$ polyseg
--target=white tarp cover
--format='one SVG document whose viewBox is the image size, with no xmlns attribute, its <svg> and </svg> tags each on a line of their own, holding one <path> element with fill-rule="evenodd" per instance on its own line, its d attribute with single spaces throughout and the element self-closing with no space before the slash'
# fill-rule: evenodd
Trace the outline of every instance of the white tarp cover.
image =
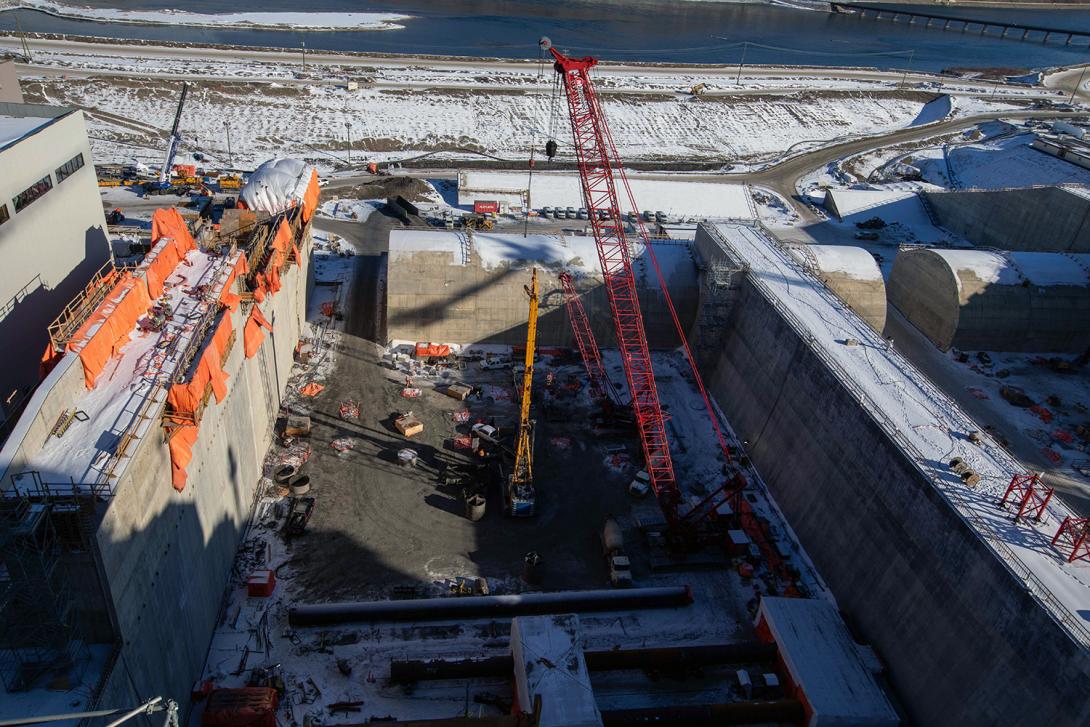
<svg viewBox="0 0 1090 727">
<path fill-rule="evenodd" d="M 256 169 L 240 192 L 240 197 L 248 209 L 274 214 L 289 208 L 302 201 L 311 178 L 313 168 L 301 160 L 286 158 L 277 158 L 265 162 Z"/>
</svg>

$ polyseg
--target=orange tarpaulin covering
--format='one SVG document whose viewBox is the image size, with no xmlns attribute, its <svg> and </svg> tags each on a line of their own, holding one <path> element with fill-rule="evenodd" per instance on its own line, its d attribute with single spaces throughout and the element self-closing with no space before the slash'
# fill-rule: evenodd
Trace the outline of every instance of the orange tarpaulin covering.
<svg viewBox="0 0 1090 727">
<path fill-rule="evenodd" d="M 281 289 L 280 268 L 287 259 L 288 253 L 294 245 L 292 233 L 290 226 L 286 220 L 282 219 L 278 227 L 270 247 L 269 256 L 263 273 L 257 273 L 254 277 L 255 286 L 254 297 L 259 302 L 264 302 L 266 294 L 277 293 Z"/>
<path fill-rule="evenodd" d="M 273 330 L 271 325 L 264 316 L 258 307 L 254 305 L 251 311 L 244 329 L 244 353 L 246 358 L 252 358 L 258 351 L 265 337 L 265 333 L 260 329 L 264 328 L 271 332 Z"/>
<path fill-rule="evenodd" d="M 201 405 L 206 389 L 210 384 L 217 403 L 221 403 L 227 394 L 227 375 L 222 366 L 224 354 L 233 329 L 230 315 L 224 315 L 196 364 L 190 382 L 173 384 L 168 392 L 167 401 L 175 415 L 179 415 L 169 444 L 172 466 L 172 484 L 177 491 L 183 490 L 187 480 L 186 468 L 192 457 L 192 446 L 196 441 L 199 428 L 197 424 L 190 421 Z"/>
<path fill-rule="evenodd" d="M 314 397 L 321 393 L 325 387 L 321 384 L 311 382 L 301 387 L 299 391 L 303 396 Z"/>
<path fill-rule="evenodd" d="M 220 295 L 219 302 L 228 308 L 232 313 L 237 310 L 241 297 L 237 294 L 233 292 L 233 287 L 237 277 L 241 274 L 245 274 L 247 267 L 247 259 L 245 253 L 241 253 L 235 266 L 232 270 Z"/>
<path fill-rule="evenodd" d="M 177 208 L 160 208 L 155 211 L 152 218 L 152 244 L 157 243 L 162 237 L 171 237 L 180 243 L 186 251 L 194 249 L 196 245 L 185 221 L 182 217 Z"/>
<path fill-rule="evenodd" d="M 317 172 L 312 169 L 312 174 L 306 191 L 304 195 L 302 206 L 302 215 L 304 222 L 309 221 L 317 209 L 320 191 Z"/>
<path fill-rule="evenodd" d="M 449 345 L 417 342 L 415 349 L 415 355 L 420 358 L 435 357 L 446 357 L 450 355 L 451 350 Z"/>
<path fill-rule="evenodd" d="M 158 242 L 152 252 L 153 257 L 146 267 L 146 277 L 149 294 L 152 299 L 157 299 L 163 294 L 164 282 L 191 250 L 197 249 L 192 238 L 187 236 L 186 240 L 175 237 L 165 237 Z"/>
<path fill-rule="evenodd" d="M 127 341 L 139 318 L 146 313 L 151 303 L 145 281 L 134 277 L 131 273 L 126 272 L 95 311 L 72 337 L 67 347 L 69 351 L 78 352 L 84 368 L 87 389 L 93 389 L 96 381 L 108 361 Z"/>
</svg>

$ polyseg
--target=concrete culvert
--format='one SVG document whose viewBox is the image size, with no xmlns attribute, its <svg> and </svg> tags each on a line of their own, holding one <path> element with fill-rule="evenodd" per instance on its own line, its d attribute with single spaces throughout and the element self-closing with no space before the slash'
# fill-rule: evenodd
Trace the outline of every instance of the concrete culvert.
<svg viewBox="0 0 1090 727">
<path fill-rule="evenodd" d="M 311 490 L 311 480 L 309 475 L 302 475 L 290 483 L 290 491 L 293 496 L 299 496 L 308 494 Z"/>
<path fill-rule="evenodd" d="M 286 465 L 276 470 L 274 474 L 274 480 L 276 484 L 283 485 L 287 485 L 290 480 L 295 476 L 298 470 L 294 465 Z"/>
<path fill-rule="evenodd" d="M 881 333 L 885 326 L 887 304 L 885 283 L 880 269 L 873 255 L 863 248 L 852 246 L 824 245 L 793 245 L 788 248 L 789 253 L 842 300 L 876 331 Z M 853 345 L 850 338 L 846 345 Z"/>
<path fill-rule="evenodd" d="M 950 349 L 1044 352 L 1082 352 L 1090 345 L 1090 255 L 1055 253 L 936 249 L 905 249 L 898 252 L 888 284 L 890 303 L 943 352 Z"/>
</svg>

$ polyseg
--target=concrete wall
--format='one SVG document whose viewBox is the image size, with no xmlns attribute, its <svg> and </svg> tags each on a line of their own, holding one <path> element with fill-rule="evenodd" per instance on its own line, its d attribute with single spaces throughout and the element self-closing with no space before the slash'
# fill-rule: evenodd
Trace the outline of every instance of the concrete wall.
<svg viewBox="0 0 1090 727">
<path fill-rule="evenodd" d="M 110 254 L 106 224 L 82 112 L 44 106 L 22 105 L 0 105 L 0 115 L 20 113 L 45 117 L 60 116 L 36 132 L 0 152 L 0 204 L 6 205 L 11 218 L 0 226 L 0 329 L 0 340 L 19 343 L 6 348 L 4 368 L 0 369 L 0 402 L 14 390 L 25 391 L 38 382 L 38 365 L 48 340 L 47 327 L 64 306 L 83 288 L 94 272 L 108 260 Z M 12 199 L 35 182 L 49 175 L 54 188 L 16 214 Z M 81 153 L 85 166 L 62 181 L 57 181 L 56 168 Z"/>
<path fill-rule="evenodd" d="M 952 347 L 973 350 L 1082 353 L 1090 344 L 1090 287 L 1079 285 L 1002 284 L 983 280 L 970 268 L 955 269 L 934 250 L 900 250 L 895 260 L 888 287 L 890 303 L 942 351 Z"/>
<path fill-rule="evenodd" d="M 15 61 L 11 60 L 0 62 L 0 102 L 13 103 L 23 103 L 23 97 L 16 69 Z"/>
<path fill-rule="evenodd" d="M 792 245 L 787 248 L 788 252 L 871 326 L 878 334 L 884 331 L 887 310 L 886 287 L 879 267 L 871 254 L 862 248 L 844 246 Z M 854 264 L 859 265 L 859 269 L 848 273 L 829 264 L 846 256 Z"/>
<path fill-rule="evenodd" d="M 1090 252 L 1090 199 L 1059 187 L 1036 187 L 1010 190 L 976 190 L 921 193 L 936 215 L 941 226 L 964 237 L 975 245 L 993 247 L 1007 250 L 1038 251 Z"/>
<path fill-rule="evenodd" d="M 468 265 L 452 265 L 450 252 L 422 252 L 410 253 L 391 251 L 387 277 L 387 331 L 390 340 L 516 345 L 525 344 L 528 301 L 523 286 L 530 282 L 530 267 L 522 265 L 485 268 L 476 256 Z M 557 270 L 539 267 L 539 305 L 538 346 L 575 346 L 566 312 Z M 649 342 L 653 348 L 673 348 L 681 344 L 657 283 L 648 282 L 640 288 L 639 295 Z M 666 281 L 683 326 L 687 329 L 694 319 L 698 295 L 696 268 L 687 247 L 673 246 L 668 254 L 683 255 L 687 258 Z M 600 346 L 616 346 L 608 298 L 600 278 L 586 278 L 575 281 Z"/>
<path fill-rule="evenodd" d="M 738 434 L 749 442 L 749 455 L 832 591 L 860 641 L 873 644 L 889 669 L 891 680 L 914 723 L 931 725 L 1088 724 L 1090 705 L 1085 696 L 1090 685 L 1090 657 L 1039 606 L 867 414 L 843 384 L 747 278 L 730 293 L 730 313 L 717 341 L 704 342 L 722 353 L 703 370 L 710 389 Z M 703 230 L 697 240 L 711 258 L 716 248 Z"/>
<path fill-rule="evenodd" d="M 106 579 L 123 640 L 122 657 L 107 682 L 101 704 L 134 704 L 133 688 L 142 696 L 160 694 L 173 696 L 188 714 L 188 692 L 202 671 L 240 539 L 246 527 L 293 356 L 304 320 L 309 241 L 303 251 L 304 265 L 292 267 L 282 278 L 282 289 L 260 306 L 273 327 L 255 358 L 244 359 L 242 332 L 248 311 L 244 306 L 232 316 L 237 338 L 224 367 L 229 375 L 229 393 L 221 404 L 212 399 L 204 414 L 185 489 L 179 494 L 171 486 L 169 453 L 158 426 L 138 446 L 97 535 Z"/>
</svg>

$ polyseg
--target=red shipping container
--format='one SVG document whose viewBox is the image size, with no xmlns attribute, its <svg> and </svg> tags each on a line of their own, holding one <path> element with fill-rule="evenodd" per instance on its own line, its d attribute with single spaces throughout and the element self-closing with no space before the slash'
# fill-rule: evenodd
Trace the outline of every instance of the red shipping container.
<svg viewBox="0 0 1090 727">
<path fill-rule="evenodd" d="M 483 200 L 478 200 L 474 202 L 474 214 L 498 214 L 499 210 L 499 202 L 493 200 L 489 201 Z"/>
<path fill-rule="evenodd" d="M 247 580 L 247 592 L 249 597 L 269 597 L 274 591 L 276 584 L 276 580 L 274 571 L 267 569 L 261 569 L 253 572 Z"/>
<path fill-rule="evenodd" d="M 278 699 L 276 689 L 264 687 L 247 687 L 230 689 L 216 689 L 211 692 L 201 720 L 202 727 L 277 727 L 276 714 Z"/>
</svg>

